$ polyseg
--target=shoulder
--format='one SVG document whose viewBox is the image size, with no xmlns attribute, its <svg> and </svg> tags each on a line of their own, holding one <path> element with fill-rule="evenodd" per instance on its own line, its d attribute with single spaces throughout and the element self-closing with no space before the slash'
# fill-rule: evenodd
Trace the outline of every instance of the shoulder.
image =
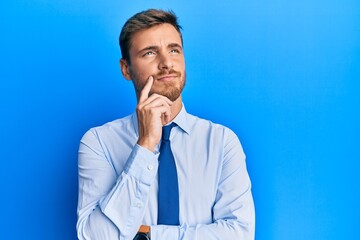
<svg viewBox="0 0 360 240">
<path fill-rule="evenodd" d="M 118 135 L 119 133 L 123 133 L 133 128 L 132 115 L 128 115 L 128 116 L 108 122 L 100 126 L 97 126 L 90 129 L 85 133 L 82 139 L 91 138 L 95 137 L 99 139 L 103 138 L 107 138 L 112 135 Z"/>
<path fill-rule="evenodd" d="M 229 128 L 228 127 L 218 123 L 216 123 L 210 120 L 202 118 L 199 117 L 188 113 L 187 115 L 187 119 L 189 124 L 190 129 L 195 132 L 211 133 L 215 134 L 222 135 L 225 137 L 236 137 L 236 134 Z"/>
<path fill-rule="evenodd" d="M 190 131 L 190 135 L 199 140 L 205 141 L 213 149 L 218 148 L 222 149 L 223 155 L 227 157 L 230 156 L 235 156 L 235 155 L 239 157 L 239 159 L 244 159 L 245 157 L 242 146 L 238 137 L 233 130 L 228 127 L 218 123 L 215 123 L 209 120 L 205 119 L 189 114 L 188 115 L 188 120 L 190 127 L 189 126 Z"/>
</svg>

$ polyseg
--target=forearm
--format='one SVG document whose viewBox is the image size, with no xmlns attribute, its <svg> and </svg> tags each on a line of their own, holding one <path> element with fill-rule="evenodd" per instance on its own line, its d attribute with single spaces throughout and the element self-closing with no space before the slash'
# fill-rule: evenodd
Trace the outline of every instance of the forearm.
<svg viewBox="0 0 360 240">
<path fill-rule="evenodd" d="M 249 240 L 254 240 L 255 230 L 255 212 L 251 190 L 251 185 L 249 181 L 239 178 L 241 182 L 242 179 L 245 186 L 244 186 L 243 191 L 234 198 L 226 198 L 222 197 L 218 199 L 213 209 L 213 215 L 214 221 L 211 223 L 205 224 L 207 223 L 191 225 L 184 223 L 182 225 L 178 226 L 157 225 L 151 226 L 151 232 L 152 240 L 165 240 L 169 239 L 188 240 L 205 240 L 226 239 Z M 234 195 L 234 192 L 229 191 L 229 194 Z"/>
<path fill-rule="evenodd" d="M 118 177 L 108 160 L 90 134 L 81 144 L 79 152 L 79 196 L 78 215 L 77 230 L 79 239 L 132 239 L 141 224 L 145 211 L 144 207 L 146 206 L 151 185 L 156 175 L 157 165 L 157 159 L 154 154 L 135 145 L 121 174 Z"/>
<path fill-rule="evenodd" d="M 239 201 L 225 203 L 221 201 L 217 203 L 222 206 L 214 207 L 215 215 L 217 215 L 213 223 L 190 225 L 186 223 L 179 226 L 155 225 L 151 227 L 151 232 L 152 240 L 166 240 L 170 239 L 177 240 L 216 240 L 221 239 L 254 240 L 255 230 L 255 213 L 252 196 L 249 184 L 248 188 L 241 197 Z"/>
<path fill-rule="evenodd" d="M 147 204 L 149 190 L 150 186 L 129 175 L 123 175 L 118 181 L 112 190 L 95 205 L 91 204 L 85 208 L 79 209 L 78 232 L 80 239 L 131 239 L 136 233 L 138 228 L 141 224 L 145 210 L 144 208 Z"/>
<path fill-rule="evenodd" d="M 254 240 L 254 224 L 244 224 L 236 220 L 219 220 L 215 222 L 210 224 L 199 224 L 195 226 L 189 226 L 185 224 L 178 226 L 167 226 L 163 225 L 151 226 L 151 240 L 166 240 L 170 239 L 187 240 L 211 240 L 226 239 L 249 240 Z"/>
</svg>

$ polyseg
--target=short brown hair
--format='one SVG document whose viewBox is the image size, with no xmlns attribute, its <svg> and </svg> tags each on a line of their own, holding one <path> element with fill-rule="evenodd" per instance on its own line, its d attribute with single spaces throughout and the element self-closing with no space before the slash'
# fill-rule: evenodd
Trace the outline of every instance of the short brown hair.
<svg viewBox="0 0 360 240">
<path fill-rule="evenodd" d="M 155 9 L 148 9 L 150 10 L 143 11 L 136 14 L 127 20 L 123 27 L 119 37 L 119 43 L 121 51 L 122 56 L 123 60 L 124 58 L 129 64 L 130 62 L 129 50 L 131 46 L 131 41 L 134 34 L 139 31 L 143 30 L 148 29 L 154 26 L 166 23 L 171 24 L 178 32 L 180 36 L 182 43 L 183 41 L 181 31 L 181 27 L 178 23 L 178 19 L 173 11 L 167 11 Z"/>
</svg>

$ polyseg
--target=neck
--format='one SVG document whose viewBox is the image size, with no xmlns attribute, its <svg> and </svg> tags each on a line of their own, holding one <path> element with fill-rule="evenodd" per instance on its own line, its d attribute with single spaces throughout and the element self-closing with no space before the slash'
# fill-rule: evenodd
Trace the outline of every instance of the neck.
<svg viewBox="0 0 360 240">
<path fill-rule="evenodd" d="M 179 98 L 174 101 L 172 106 L 171 107 L 171 117 L 169 121 L 170 122 L 178 115 L 182 108 L 182 97 L 180 94 Z"/>
</svg>

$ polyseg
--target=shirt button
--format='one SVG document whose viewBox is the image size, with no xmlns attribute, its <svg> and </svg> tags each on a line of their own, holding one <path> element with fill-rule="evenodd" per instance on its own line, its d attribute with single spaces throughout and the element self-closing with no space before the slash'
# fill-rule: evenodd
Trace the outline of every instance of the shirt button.
<svg viewBox="0 0 360 240">
<path fill-rule="evenodd" d="M 136 205 L 136 207 L 141 208 L 142 207 L 142 203 L 140 202 L 139 201 Z"/>
<path fill-rule="evenodd" d="M 153 164 L 152 166 L 151 164 L 147 166 L 147 168 L 150 172 L 153 168 Z"/>
</svg>

